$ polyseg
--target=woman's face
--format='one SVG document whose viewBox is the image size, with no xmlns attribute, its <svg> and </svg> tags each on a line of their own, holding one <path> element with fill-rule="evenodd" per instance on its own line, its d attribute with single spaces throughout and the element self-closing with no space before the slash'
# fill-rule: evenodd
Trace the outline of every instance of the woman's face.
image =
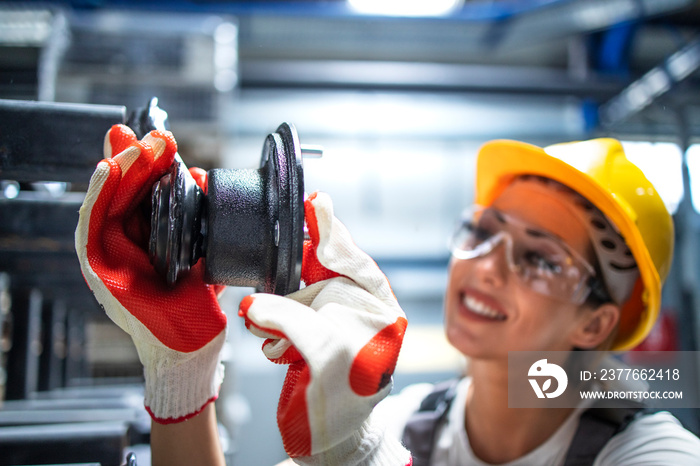
<svg viewBox="0 0 700 466">
<path fill-rule="evenodd" d="M 574 330 L 583 323 L 581 305 L 535 292 L 521 281 L 509 268 L 503 242 L 492 251 L 484 256 L 466 260 L 453 259 L 450 265 L 448 285 L 445 300 L 445 322 L 448 341 L 462 353 L 473 358 L 507 357 L 508 351 L 548 351 L 571 350 L 574 346 L 570 340 Z M 529 190 L 526 183 L 513 183 L 491 206 L 505 214 L 558 237 L 581 256 L 590 262 L 593 254 L 586 228 L 572 210 L 569 200 L 562 200 L 563 194 L 554 191 L 550 194 Z"/>
</svg>

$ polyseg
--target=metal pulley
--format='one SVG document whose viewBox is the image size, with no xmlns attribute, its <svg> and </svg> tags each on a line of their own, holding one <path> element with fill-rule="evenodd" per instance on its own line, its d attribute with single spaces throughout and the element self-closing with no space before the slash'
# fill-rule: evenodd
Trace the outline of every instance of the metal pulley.
<svg viewBox="0 0 700 466">
<path fill-rule="evenodd" d="M 154 184 L 152 192 L 151 230 L 149 249 L 151 261 L 157 271 L 163 275 L 169 284 L 173 284 L 201 258 L 205 259 L 205 280 L 210 283 L 237 286 L 252 286 L 260 291 L 283 295 L 299 290 L 304 236 L 304 185 L 301 148 L 295 128 L 286 122 L 265 138 L 259 169 L 214 169 L 209 171 L 206 196 L 194 181 L 183 163 L 176 161 L 167 174 Z M 309 149 L 318 155 L 319 149 Z"/>
</svg>

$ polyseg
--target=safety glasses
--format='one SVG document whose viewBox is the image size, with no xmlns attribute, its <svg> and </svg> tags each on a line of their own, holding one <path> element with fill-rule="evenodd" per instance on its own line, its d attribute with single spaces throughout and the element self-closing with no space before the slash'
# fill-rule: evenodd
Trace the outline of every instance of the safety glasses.
<svg viewBox="0 0 700 466">
<path fill-rule="evenodd" d="M 465 212 L 450 241 L 450 248 L 453 256 L 458 259 L 467 260 L 487 256 L 503 243 L 506 260 L 509 268 L 520 280 L 523 284 L 538 293 L 562 300 L 580 304 L 584 301 L 591 289 L 591 278 L 596 276 L 594 268 L 576 252 L 555 236 L 495 209 L 475 206 Z"/>
</svg>

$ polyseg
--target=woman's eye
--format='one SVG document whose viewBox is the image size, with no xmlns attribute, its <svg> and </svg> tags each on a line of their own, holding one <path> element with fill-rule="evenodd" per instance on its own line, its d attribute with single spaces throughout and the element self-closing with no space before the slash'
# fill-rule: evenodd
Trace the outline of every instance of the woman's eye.
<svg viewBox="0 0 700 466">
<path fill-rule="evenodd" d="M 561 273 L 562 267 L 558 262 L 546 257 L 542 254 L 540 252 L 531 250 L 526 252 L 524 256 L 526 262 L 528 266 L 536 268 L 540 272 L 544 272 L 553 274 L 557 274 Z"/>
</svg>

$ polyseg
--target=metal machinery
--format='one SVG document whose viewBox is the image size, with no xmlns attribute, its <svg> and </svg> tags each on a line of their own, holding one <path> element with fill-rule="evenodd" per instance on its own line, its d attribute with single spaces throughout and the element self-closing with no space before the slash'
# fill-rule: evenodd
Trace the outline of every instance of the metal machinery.
<svg viewBox="0 0 700 466">
<path fill-rule="evenodd" d="M 5 435 L 0 431 L 1 464 L 17 464 L 28 459 L 43 460 L 44 449 L 32 449 L 30 444 L 56 444 L 56 451 L 66 452 L 51 460 L 71 460 L 71 447 L 95 443 L 94 449 L 78 448 L 87 458 L 99 451 L 106 464 L 114 464 L 127 443 L 147 440 L 148 422 L 139 403 L 129 403 L 129 393 L 140 391 L 133 386 L 117 399 L 116 413 L 103 410 L 105 399 L 97 399 L 92 407 L 81 398 L 98 394 L 92 389 L 78 391 L 77 399 L 48 400 L 36 393 L 63 387 L 67 378 L 80 377 L 85 364 L 81 351 L 83 337 L 82 313 L 66 313 L 65 301 L 80 296 L 88 308 L 96 307 L 81 277 L 73 248 L 73 234 L 82 197 L 78 196 L 58 200 L 19 191 L 17 198 L 0 200 L 2 219 L 0 234 L 3 269 L 13 273 L 1 275 L 2 296 L 10 295 L 11 304 L 2 308 L 8 335 L 6 399 L 10 400 L 0 415 L 0 426 L 23 419 L 23 423 L 43 423 L 52 418 L 63 424 L 57 429 L 75 429 L 68 444 L 53 431 L 43 436 L 32 433 L 27 425 Z M 153 186 L 150 254 L 153 265 L 171 285 L 200 258 L 206 258 L 205 269 L 209 283 L 253 287 L 266 292 L 284 295 L 299 289 L 303 238 L 303 186 L 302 151 L 294 126 L 285 123 L 265 139 L 259 170 L 210 169 L 207 196 L 196 184 L 178 156 L 171 169 Z M 166 129 L 168 117 L 153 98 L 146 107 L 133 111 L 127 118 L 125 107 L 62 104 L 0 100 L 0 127 L 4 128 L 0 141 L 3 151 L 0 167 L 0 178 L 28 182 L 39 180 L 84 181 L 99 160 L 104 129 L 116 123 L 126 123 L 141 137 L 151 129 Z M 82 410 L 85 416 L 114 418 L 115 428 L 109 431 L 71 422 L 80 420 Z M 70 290 L 69 296 L 54 297 L 41 295 L 40 288 Z M 61 403 L 67 410 L 44 411 Z M 44 280 L 63 280 L 48 285 Z"/>
<path fill-rule="evenodd" d="M 128 114 L 126 109 L 145 104 L 152 95 L 158 95 L 180 126 L 180 144 L 216 140 L 218 111 L 225 105 L 231 88 L 235 87 L 236 24 L 221 15 L 156 16 L 134 22 L 124 15 L 85 21 L 70 16 L 70 12 L 60 7 L 4 4 L 0 9 L 0 98 L 19 99 L 0 102 L 0 374 L 0 464 L 50 464 L 83 463 L 107 465 L 136 464 L 125 452 L 134 451 L 146 460 L 151 421 L 143 409 L 142 370 L 130 338 L 107 319 L 82 279 L 74 247 L 74 233 L 87 182 L 102 154 L 104 133 L 114 123 L 127 123 L 139 133 L 146 130 L 145 124 L 165 124 L 165 113 L 151 105 Z M 205 143 L 198 159 L 200 166 L 210 166 L 219 146 Z M 105 22 L 114 21 L 118 26 L 105 32 Z M 94 104 L 53 104 L 54 100 Z M 214 55 L 228 59 L 214 64 Z M 143 73 L 143 60 L 148 60 L 147 73 Z"/>
<path fill-rule="evenodd" d="M 35 464 L 48 461 L 58 463 L 98 461 L 102 464 L 120 464 L 124 461 L 123 450 L 129 445 L 147 442 L 151 423 L 142 413 L 142 390 L 139 386 L 138 368 L 133 365 L 112 373 L 120 380 L 117 386 L 94 386 L 90 381 L 95 374 L 90 359 L 94 356 L 87 346 L 90 333 L 98 328 L 92 324 L 101 312 L 82 279 L 73 243 L 73 236 L 83 195 L 78 192 L 62 192 L 66 182 L 84 182 L 101 151 L 102 141 L 96 129 L 123 120 L 122 111 L 111 107 L 40 105 L 18 101 L 2 101 L 3 151 L 0 174 L 5 195 L 0 201 L 0 261 L 2 265 L 3 327 L 3 359 L 6 363 L 5 400 L 0 415 L 0 464 Z M 35 137 L 26 131 L 35 128 L 43 136 Z M 67 139 L 74 150 L 61 149 Z"/>
<path fill-rule="evenodd" d="M 267 136 L 263 148 L 260 168 L 256 170 L 237 170 L 217 169 L 208 171 L 207 197 L 198 187 L 181 161 L 176 161 L 169 172 L 154 185 L 152 193 L 151 228 L 149 251 L 152 263 L 171 285 L 202 257 L 206 258 L 205 267 L 206 278 L 210 283 L 237 286 L 252 286 L 262 291 L 284 295 L 298 290 L 300 282 L 303 235 L 303 201 L 304 191 L 302 161 L 302 151 L 295 128 L 284 122 L 275 132 Z"/>
</svg>

